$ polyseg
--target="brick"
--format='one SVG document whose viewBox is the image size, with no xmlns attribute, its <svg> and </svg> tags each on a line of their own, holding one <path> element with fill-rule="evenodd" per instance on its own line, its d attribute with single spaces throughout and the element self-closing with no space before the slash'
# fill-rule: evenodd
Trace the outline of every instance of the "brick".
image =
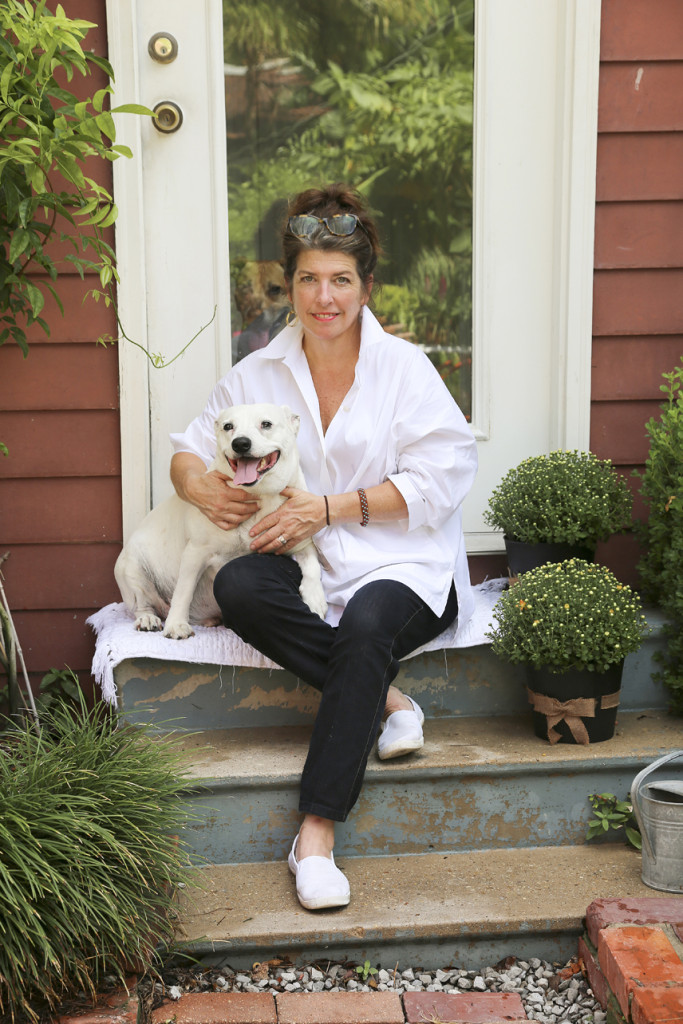
<svg viewBox="0 0 683 1024">
<path fill-rule="evenodd" d="M 624 1014 L 628 1017 L 631 994 L 638 987 L 683 986 L 683 964 L 665 934 L 656 927 L 628 925 L 601 929 L 598 945 L 598 955 L 599 963 L 608 984 L 617 999 Z"/>
<path fill-rule="evenodd" d="M 120 988 L 108 993 L 99 995 L 95 1006 L 85 1009 L 61 1014 L 56 1018 L 57 1024 L 136 1024 L 138 1013 L 138 1000 L 135 994 L 136 978 L 132 977 L 127 982 L 127 988 Z"/>
<path fill-rule="evenodd" d="M 668 923 L 683 931 L 683 897 L 667 897 L 613 898 L 601 898 L 592 902 L 586 911 L 586 927 L 591 943 L 597 948 L 599 931 L 611 924 L 637 924 L 642 925 L 651 924 Z"/>
<path fill-rule="evenodd" d="M 623 1015 L 614 995 L 610 993 L 607 1009 L 606 1024 L 632 1024 L 629 1014 L 628 1018 Z"/>
<path fill-rule="evenodd" d="M 166 1001 L 159 1007 L 152 1011 L 151 1018 L 152 1024 L 162 1024 L 167 1021 L 171 1021 L 175 1024 L 276 1024 L 277 1016 L 273 996 L 268 993 L 191 993 L 183 996 L 177 1001 Z"/>
<path fill-rule="evenodd" d="M 679 1024 L 683 1019 L 683 986 L 671 989 L 663 988 L 651 988 L 634 991 L 631 1012 L 633 1024 Z"/>
<path fill-rule="evenodd" d="M 526 1016 L 521 998 L 517 993 L 450 993 L 428 992 L 409 992 L 404 995 L 403 1000 L 407 1024 L 422 1024 L 426 1021 L 438 1020 L 456 1024 L 495 1024 L 526 1020 Z"/>
<path fill-rule="evenodd" d="M 580 937 L 578 945 L 578 955 L 584 966 L 589 983 L 595 997 L 603 1008 L 606 1009 L 608 1002 L 610 991 L 597 959 L 597 950 L 590 944 L 586 937 Z"/>
<path fill-rule="evenodd" d="M 58 1016 L 57 1020 L 58 1024 L 136 1024 L 138 1013 L 138 1000 L 131 1000 L 130 1005 L 127 1009 L 98 1007 L 84 1012 L 75 1012 Z"/>
<path fill-rule="evenodd" d="M 277 1012 L 279 1024 L 352 1024 L 404 1024 L 404 1016 L 400 998 L 398 994 L 386 992 L 365 993 L 343 992 L 322 992 L 320 993 L 284 993 L 276 995 Z"/>
</svg>

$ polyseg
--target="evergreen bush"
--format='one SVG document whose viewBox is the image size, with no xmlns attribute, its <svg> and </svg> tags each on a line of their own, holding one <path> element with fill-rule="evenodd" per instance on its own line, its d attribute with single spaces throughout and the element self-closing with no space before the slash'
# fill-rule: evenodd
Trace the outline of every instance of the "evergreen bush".
<svg viewBox="0 0 683 1024">
<path fill-rule="evenodd" d="M 645 427 L 651 444 L 642 479 L 641 492 L 648 506 L 649 516 L 647 522 L 636 525 L 644 551 L 639 567 L 644 594 L 662 609 L 668 620 L 664 628 L 667 644 L 665 651 L 657 653 L 656 657 L 663 667 L 658 676 L 672 691 L 674 710 L 683 714 L 683 357 L 681 365 L 663 376 L 666 383 L 660 386 L 666 397 L 659 419 L 651 418 Z"/>
</svg>

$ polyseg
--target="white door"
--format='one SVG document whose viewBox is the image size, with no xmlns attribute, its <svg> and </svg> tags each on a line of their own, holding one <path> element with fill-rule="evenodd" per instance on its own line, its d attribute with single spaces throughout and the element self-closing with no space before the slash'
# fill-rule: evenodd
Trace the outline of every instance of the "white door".
<svg viewBox="0 0 683 1024">
<path fill-rule="evenodd" d="M 491 490 L 508 468 L 527 456 L 556 448 L 588 447 L 593 239 L 600 4 L 593 0 L 477 0 L 475 36 L 474 241 L 472 425 L 479 442 L 480 472 L 464 514 L 470 552 L 499 551 L 503 542 L 483 525 L 482 514 Z M 168 493 L 169 432 L 182 429 L 200 409 L 214 382 L 227 368 L 231 359 L 222 0 L 108 0 L 110 58 L 116 70 L 117 102 L 174 103 L 183 115 L 178 130 L 163 135 L 148 121 L 120 118 L 120 140 L 130 145 L 136 158 L 113 165 L 118 206 L 117 247 L 121 277 L 119 304 L 124 329 L 151 352 L 169 359 L 216 313 L 214 321 L 172 366 L 154 370 L 134 346 L 120 345 L 121 363 L 124 528 L 127 535 L 150 505 Z M 168 63 L 153 58 L 148 45 L 158 33 L 177 41 L 177 57 Z"/>
</svg>

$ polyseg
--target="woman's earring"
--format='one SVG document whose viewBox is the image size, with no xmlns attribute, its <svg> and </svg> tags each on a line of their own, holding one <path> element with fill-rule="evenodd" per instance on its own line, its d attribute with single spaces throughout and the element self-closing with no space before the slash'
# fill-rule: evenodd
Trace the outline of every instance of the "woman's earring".
<svg viewBox="0 0 683 1024">
<path fill-rule="evenodd" d="M 293 309 L 290 309 L 287 313 L 285 323 L 287 327 L 295 325 L 298 319 L 297 315 Z"/>
</svg>

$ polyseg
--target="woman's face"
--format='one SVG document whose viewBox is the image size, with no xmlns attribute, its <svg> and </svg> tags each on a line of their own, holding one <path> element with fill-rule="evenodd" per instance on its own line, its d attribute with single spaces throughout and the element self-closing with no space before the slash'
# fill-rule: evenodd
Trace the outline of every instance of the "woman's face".
<svg viewBox="0 0 683 1024">
<path fill-rule="evenodd" d="M 289 291 L 290 300 L 303 326 L 305 335 L 324 341 L 358 341 L 360 332 L 360 313 L 369 296 L 370 289 L 364 287 L 359 275 L 356 262 L 352 256 L 332 251 L 310 250 L 299 255 Z"/>
</svg>

